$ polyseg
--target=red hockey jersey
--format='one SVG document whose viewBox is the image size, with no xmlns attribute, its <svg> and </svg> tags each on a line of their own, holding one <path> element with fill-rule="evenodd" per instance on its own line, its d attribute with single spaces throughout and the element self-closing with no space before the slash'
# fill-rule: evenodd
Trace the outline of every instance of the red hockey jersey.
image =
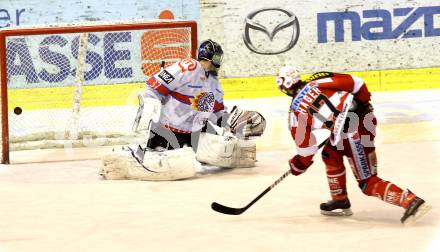
<svg viewBox="0 0 440 252">
<path fill-rule="evenodd" d="M 307 83 L 297 94 L 293 99 L 290 108 L 289 125 L 291 132 L 296 144 L 298 154 L 304 157 L 314 155 L 318 149 L 315 138 L 313 134 L 313 130 L 318 129 L 328 129 L 333 133 L 330 140 L 332 145 L 336 145 L 340 139 L 345 120 L 353 99 L 360 103 L 367 103 L 370 99 L 370 94 L 363 80 L 353 75 L 327 72 L 320 72 L 313 75 L 306 81 Z"/>
</svg>

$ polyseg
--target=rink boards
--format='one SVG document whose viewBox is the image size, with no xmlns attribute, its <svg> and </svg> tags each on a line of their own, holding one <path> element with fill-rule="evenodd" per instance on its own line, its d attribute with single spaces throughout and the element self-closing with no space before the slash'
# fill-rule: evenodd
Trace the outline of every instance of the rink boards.
<svg viewBox="0 0 440 252">
<path fill-rule="evenodd" d="M 407 90 L 440 88 L 440 68 L 423 68 L 419 69 L 387 70 L 362 72 L 349 72 L 364 79 L 370 91 L 386 91 Z M 8 107 L 10 112 L 17 106 L 21 107 L 24 111 L 29 110 L 44 109 L 53 108 L 53 96 L 57 99 L 56 108 L 68 108 L 72 107 L 73 97 L 75 89 L 72 85 L 67 87 L 56 87 L 25 89 L 12 89 L 8 90 L 9 102 Z M 138 83 L 103 85 L 104 84 L 96 85 L 84 86 L 81 103 L 81 107 L 111 106 L 132 105 L 136 103 L 136 93 L 145 89 L 145 83 L 140 82 Z M 225 93 L 225 99 L 236 99 L 259 98 L 285 95 L 277 90 L 274 76 L 264 76 L 262 77 L 234 78 L 225 78 L 220 80 Z M 304 74 L 302 78 L 307 78 L 308 74 Z M 20 101 L 19 103 L 13 101 Z"/>
</svg>

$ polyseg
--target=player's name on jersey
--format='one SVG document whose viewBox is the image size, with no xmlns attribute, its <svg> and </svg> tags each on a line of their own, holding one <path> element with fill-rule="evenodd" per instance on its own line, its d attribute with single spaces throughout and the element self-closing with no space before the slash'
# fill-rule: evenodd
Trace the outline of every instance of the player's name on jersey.
<svg viewBox="0 0 440 252">
<path fill-rule="evenodd" d="M 298 112 L 303 114 L 307 114 L 308 108 L 311 105 L 306 103 L 306 102 L 311 103 L 316 99 L 321 92 L 320 90 L 312 85 L 308 84 L 303 88 L 295 98 L 293 102 L 291 107 L 292 111 Z"/>
</svg>

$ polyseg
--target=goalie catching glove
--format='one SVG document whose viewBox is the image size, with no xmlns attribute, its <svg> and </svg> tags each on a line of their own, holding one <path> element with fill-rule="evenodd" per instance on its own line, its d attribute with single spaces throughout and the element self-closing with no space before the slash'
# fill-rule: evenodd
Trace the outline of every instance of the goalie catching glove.
<svg viewBox="0 0 440 252">
<path fill-rule="evenodd" d="M 255 111 L 248 111 L 237 108 L 239 107 L 234 106 L 229 115 L 227 122 L 227 128 L 238 137 L 242 137 L 246 138 L 252 136 L 261 136 L 265 129 L 266 125 L 266 121 L 264 117 L 259 113 Z"/>
</svg>

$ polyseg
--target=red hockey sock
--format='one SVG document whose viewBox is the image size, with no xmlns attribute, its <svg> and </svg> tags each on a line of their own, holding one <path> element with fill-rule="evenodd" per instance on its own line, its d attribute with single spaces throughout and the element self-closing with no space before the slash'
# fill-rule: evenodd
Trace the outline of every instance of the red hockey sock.
<svg viewBox="0 0 440 252">
<path fill-rule="evenodd" d="M 346 173 L 345 168 L 344 166 L 340 167 L 334 167 L 328 166 L 326 167 L 327 171 L 327 177 L 330 190 L 331 196 L 333 200 L 343 200 L 347 199 L 346 180 Z"/>
<path fill-rule="evenodd" d="M 388 203 L 403 207 L 403 208 L 407 208 L 409 203 L 415 196 L 413 193 L 407 190 L 403 191 L 401 188 L 390 182 L 381 179 L 376 176 L 372 176 L 366 181 L 365 185 L 364 193 L 370 196 L 374 196 L 379 198 Z"/>
</svg>

